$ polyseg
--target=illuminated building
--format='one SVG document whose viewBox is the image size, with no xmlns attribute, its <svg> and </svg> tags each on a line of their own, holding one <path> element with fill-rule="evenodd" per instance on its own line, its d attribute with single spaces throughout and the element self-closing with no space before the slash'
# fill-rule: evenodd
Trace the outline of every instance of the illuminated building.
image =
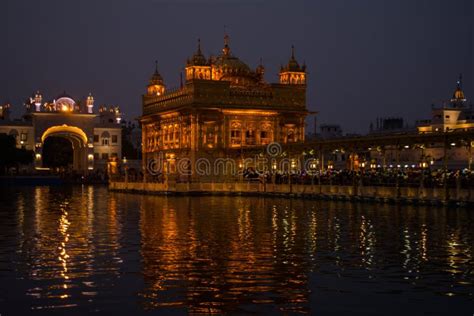
<svg viewBox="0 0 474 316">
<path fill-rule="evenodd" d="M 306 106 L 306 66 L 297 62 L 293 47 L 289 62 L 279 70 L 279 83 L 267 83 L 264 79 L 265 69 L 261 62 L 254 70 L 232 53 L 229 44 L 229 38 L 226 34 L 222 53 L 215 57 L 206 58 L 201 51 L 200 41 L 194 54 L 185 64 L 185 83 L 178 89 L 168 89 L 157 67 L 147 87 L 147 92 L 143 97 L 143 114 L 141 118 L 143 146 L 143 163 L 147 164 L 150 160 L 158 158 L 161 153 L 164 158 L 163 170 L 168 173 L 175 173 L 177 161 L 183 158 L 188 159 L 193 169 L 198 158 L 238 158 L 244 156 L 247 149 L 263 146 L 273 142 L 284 144 L 304 142 L 305 132 L 305 118 L 308 113 Z"/>
<path fill-rule="evenodd" d="M 417 127 L 419 132 L 439 132 L 457 130 L 464 130 L 474 128 L 474 112 L 471 105 L 467 106 L 467 100 L 462 89 L 462 75 L 460 75 L 455 90 L 451 99 L 440 107 L 432 106 L 432 120 L 427 120 L 419 121 Z"/>
<path fill-rule="evenodd" d="M 91 94 L 82 102 L 77 102 L 70 96 L 64 93 L 49 102 L 43 102 L 43 95 L 37 90 L 24 104 L 26 110 L 22 120 L 11 120 L 10 115 L 10 105 L 0 106 L 0 132 L 14 136 L 18 146 L 35 152 L 35 167 L 39 168 L 43 167 L 43 144 L 48 137 L 62 137 L 67 139 L 71 142 L 73 150 L 73 169 L 82 171 L 91 170 L 104 167 L 106 162 L 111 158 L 121 159 L 121 113 L 119 107 L 112 107 L 100 106 L 98 113 L 94 113 L 94 98 Z"/>
</svg>

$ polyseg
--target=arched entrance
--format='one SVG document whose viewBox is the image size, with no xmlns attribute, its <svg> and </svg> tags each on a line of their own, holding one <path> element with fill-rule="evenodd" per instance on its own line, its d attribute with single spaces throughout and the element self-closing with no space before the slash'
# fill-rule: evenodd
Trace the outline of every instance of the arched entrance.
<svg viewBox="0 0 474 316">
<path fill-rule="evenodd" d="M 54 155 L 54 152 L 51 153 L 47 148 L 49 144 L 46 144 L 46 152 L 43 153 L 45 143 L 48 138 L 62 138 L 70 142 L 72 146 L 72 164 L 73 170 L 80 171 L 84 171 L 93 168 L 93 149 L 88 147 L 88 139 L 84 131 L 78 127 L 65 125 L 53 126 L 47 129 L 41 136 L 41 146 L 36 147 L 36 166 L 41 167 L 47 167 L 43 162 L 43 154 Z M 55 147 L 61 144 L 60 142 L 56 142 Z M 62 142 L 66 146 L 67 146 L 67 142 Z"/>
<path fill-rule="evenodd" d="M 73 167 L 74 159 L 73 161 L 74 154 L 73 143 L 70 139 L 63 137 L 52 136 L 48 136 L 43 143 L 42 150 L 42 166 L 49 168 L 58 168 L 67 170 Z"/>
</svg>

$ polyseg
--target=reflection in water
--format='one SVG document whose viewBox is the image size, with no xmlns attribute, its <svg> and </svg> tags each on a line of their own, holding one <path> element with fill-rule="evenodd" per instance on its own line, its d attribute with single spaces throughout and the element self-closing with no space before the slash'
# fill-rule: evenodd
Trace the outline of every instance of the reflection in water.
<svg viewBox="0 0 474 316">
<path fill-rule="evenodd" d="M 374 263 L 375 247 L 376 240 L 374 228 L 370 220 L 362 216 L 361 220 L 360 229 L 360 240 L 361 258 L 363 266 L 369 271 Z"/>
<path fill-rule="evenodd" d="M 36 187 L 32 188 L 12 188 L 9 197 L 0 200 L 0 276 L 4 281 L 0 287 L 0 304 L 8 302 L 25 302 L 21 308 L 30 309 L 88 312 L 95 311 L 134 314 L 155 309 L 195 313 L 311 313 L 318 311 L 350 313 L 354 308 L 362 308 L 360 292 L 364 291 L 365 304 L 393 305 L 396 299 L 392 293 L 403 293 L 409 302 L 428 301 L 433 311 L 438 312 L 440 307 L 432 304 L 450 304 L 455 299 L 456 306 L 468 308 L 472 302 L 474 221 L 469 210 L 447 211 L 443 209 L 354 204 L 331 202 L 235 197 L 161 197 L 108 193 L 106 189 L 89 187 L 61 188 Z M 18 305 L 8 304 L 2 310 L 18 313 Z M 345 308 L 341 300 L 349 304 L 352 297 L 360 304 Z M 407 310 L 417 310 L 419 304 L 407 303 Z"/>
<path fill-rule="evenodd" d="M 61 276 L 64 280 L 63 289 L 68 289 L 67 283 L 69 282 L 68 269 L 67 263 L 69 256 L 67 253 L 66 246 L 69 240 L 69 235 L 68 230 L 70 223 L 67 218 L 68 214 L 67 210 L 67 202 L 63 202 L 65 203 L 59 207 L 61 207 L 61 216 L 59 220 L 59 232 L 61 236 L 61 243 L 58 249 L 60 253 L 58 259 L 62 265 Z M 64 299 L 70 296 L 67 294 L 60 294 L 60 298 Z"/>
</svg>

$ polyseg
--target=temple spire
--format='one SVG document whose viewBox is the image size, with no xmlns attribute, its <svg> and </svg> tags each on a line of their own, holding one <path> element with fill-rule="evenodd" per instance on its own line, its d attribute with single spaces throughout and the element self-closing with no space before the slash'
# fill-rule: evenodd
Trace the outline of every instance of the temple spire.
<svg viewBox="0 0 474 316">
<path fill-rule="evenodd" d="M 456 107 L 462 107 L 466 101 L 466 98 L 462 89 L 462 73 L 461 73 L 458 78 L 455 91 L 451 100 L 451 104 Z"/>
<path fill-rule="evenodd" d="M 460 89 L 462 89 L 462 73 L 460 73 L 458 79 L 457 83 L 457 87 Z"/>
<path fill-rule="evenodd" d="M 229 42 L 229 37 L 226 31 L 226 27 L 224 25 L 224 46 L 223 51 L 222 49 L 224 55 L 229 55 L 230 51 Z"/>
<path fill-rule="evenodd" d="M 201 51 L 201 41 L 199 37 L 198 39 L 198 43 L 197 52 L 198 54 L 202 54 Z"/>
<path fill-rule="evenodd" d="M 291 47 L 291 59 L 294 60 L 295 58 L 295 48 L 293 44 Z"/>
</svg>

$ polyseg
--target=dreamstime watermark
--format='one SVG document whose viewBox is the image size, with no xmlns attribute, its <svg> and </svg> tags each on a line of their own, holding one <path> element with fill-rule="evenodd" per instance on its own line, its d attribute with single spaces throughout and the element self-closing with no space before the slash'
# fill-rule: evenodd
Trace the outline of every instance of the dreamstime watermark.
<svg viewBox="0 0 474 316">
<path fill-rule="evenodd" d="M 304 171 L 309 174 L 316 172 L 319 162 L 316 158 L 300 155 L 292 157 L 284 150 L 280 143 L 276 142 L 271 142 L 261 153 L 245 158 L 218 158 L 210 159 L 203 157 L 197 158 L 193 164 L 192 160 L 186 157 L 180 158 L 168 157 L 162 152 L 157 153 L 154 157 L 146 159 L 146 170 L 149 175 L 157 176 L 166 173 L 174 173 L 183 176 L 190 176 L 194 175 L 203 176 L 239 176 L 250 170 L 261 172 L 281 172 Z"/>
</svg>

